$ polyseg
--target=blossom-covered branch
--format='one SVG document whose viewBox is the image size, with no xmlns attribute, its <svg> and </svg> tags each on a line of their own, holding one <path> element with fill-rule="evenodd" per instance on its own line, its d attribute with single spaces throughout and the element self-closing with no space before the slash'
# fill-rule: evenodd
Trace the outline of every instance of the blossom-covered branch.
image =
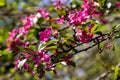
<svg viewBox="0 0 120 80">
<path fill-rule="evenodd" d="M 98 49 L 101 50 L 100 45 L 103 42 L 112 39 L 117 38 L 115 34 L 119 34 L 120 30 L 119 25 L 113 28 L 113 31 L 107 33 L 103 33 L 99 28 L 108 22 L 104 20 L 105 15 L 106 17 L 106 12 L 101 9 L 101 6 L 103 9 L 105 5 L 102 6 L 97 0 L 96 1 L 90 0 L 86 0 L 80 1 L 83 3 L 79 5 L 80 7 L 75 9 L 71 9 L 72 5 L 66 6 L 61 6 L 63 5 L 60 0 L 58 0 L 53 4 L 53 13 L 58 15 L 54 18 L 51 14 L 52 12 L 50 12 L 46 9 L 39 9 L 37 13 L 35 14 L 31 14 L 25 18 L 21 18 L 22 24 L 21 23 L 22 26 L 14 29 L 10 32 L 9 33 L 9 37 L 7 40 L 8 44 L 7 48 L 8 50 L 13 52 L 14 53 L 19 54 L 14 63 L 15 65 L 15 70 L 19 69 L 25 71 L 26 71 L 38 76 L 40 78 L 44 77 L 45 71 L 52 71 L 56 74 L 57 73 L 55 67 L 56 69 L 57 64 L 55 63 L 63 63 L 63 61 L 66 65 L 75 67 L 75 63 L 72 59 L 73 55 L 74 55 L 81 52 L 86 51 L 94 47 L 94 46 L 98 46 Z M 76 48 L 85 44 L 87 45 L 89 44 L 93 44 L 91 45 L 90 45 L 85 48 L 78 49 Z"/>
</svg>

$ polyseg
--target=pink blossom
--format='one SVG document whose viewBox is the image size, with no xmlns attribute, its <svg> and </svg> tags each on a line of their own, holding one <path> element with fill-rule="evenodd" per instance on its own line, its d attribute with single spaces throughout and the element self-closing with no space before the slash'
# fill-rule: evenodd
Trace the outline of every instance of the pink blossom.
<svg viewBox="0 0 120 80">
<path fill-rule="evenodd" d="M 59 24 L 63 24 L 65 21 L 65 17 L 63 16 L 57 20 L 58 25 Z"/>
<path fill-rule="evenodd" d="M 105 47 L 105 48 L 110 50 L 113 46 L 112 44 L 107 44 Z"/>
<path fill-rule="evenodd" d="M 100 22 L 103 24 L 109 23 L 108 22 L 106 19 L 102 18 L 101 17 Z"/>
<path fill-rule="evenodd" d="M 46 70 L 48 70 L 52 68 L 53 66 L 53 64 L 49 62 L 50 63 L 46 63 Z"/>
<path fill-rule="evenodd" d="M 19 30 L 19 34 L 21 34 L 21 32 L 24 36 L 25 38 L 27 35 L 27 33 L 29 29 L 27 30 L 25 30 L 25 27 L 20 27 Z"/>
<path fill-rule="evenodd" d="M 23 24 L 23 27 L 21 28 L 19 28 L 19 32 L 22 32 L 25 36 L 26 34 L 29 30 L 30 28 L 33 24 L 33 20 L 35 16 L 31 14 L 30 16 L 26 17 L 21 19 Z"/>
<path fill-rule="evenodd" d="M 48 54 L 44 54 L 44 61 L 47 63 L 49 63 L 50 59 L 50 56 Z"/>
<path fill-rule="evenodd" d="M 88 29 L 89 32 L 91 32 L 91 31 L 94 26 L 94 24 L 90 24 L 89 28 Z"/>
<path fill-rule="evenodd" d="M 37 54 L 32 53 L 34 54 L 32 57 L 33 62 L 35 62 L 35 67 L 38 67 L 44 59 L 43 57 L 44 53 L 42 50 L 41 52 L 40 52 Z"/>
<path fill-rule="evenodd" d="M 30 70 L 29 69 L 29 64 L 25 63 L 23 66 L 26 71 Z"/>
<path fill-rule="evenodd" d="M 33 59 L 32 57 L 33 62 L 35 62 L 35 67 L 36 67 L 40 66 L 43 61 L 46 65 L 46 69 L 50 69 L 52 66 L 51 62 L 50 61 L 50 56 L 47 54 L 46 54 L 44 50 L 41 51 L 36 54 L 36 52 L 33 57 L 32 55 Z"/>
<path fill-rule="evenodd" d="M 116 2 L 116 6 L 119 10 L 120 8 L 120 2 Z"/>
<path fill-rule="evenodd" d="M 31 55 L 26 52 L 28 51 L 24 52 L 21 52 L 22 55 L 27 59 L 29 59 Z"/>
<path fill-rule="evenodd" d="M 18 30 L 17 29 L 13 29 L 10 33 L 9 31 L 9 38 L 6 40 L 9 42 L 13 41 L 15 37 L 18 32 Z"/>
<path fill-rule="evenodd" d="M 97 6 L 93 0 L 84 0 L 84 2 L 82 6 L 82 10 L 84 10 L 82 12 L 86 13 L 87 17 L 88 15 L 90 19 L 91 18 L 94 17 L 94 18 L 103 16 L 103 13 L 101 12 L 99 12 L 95 9 L 97 9 L 96 6 Z M 98 3 L 98 5 L 99 5 L 99 4 Z"/>
<path fill-rule="evenodd" d="M 58 9 L 62 9 L 60 0 L 55 0 L 57 1 L 53 3 L 54 6 L 56 10 Z"/>
<path fill-rule="evenodd" d="M 68 18 L 69 20 L 69 24 L 75 24 L 76 25 L 81 24 L 86 21 L 89 17 L 86 12 L 83 12 L 76 10 L 69 12 Z"/>
<path fill-rule="evenodd" d="M 28 32 L 31 27 L 32 26 L 33 26 L 34 21 L 33 21 L 35 16 L 31 14 L 31 15 L 24 18 L 21 18 L 22 24 L 23 22 L 23 27 L 20 27 L 19 29 L 19 33 L 22 33 L 24 36 L 25 38 Z"/>
<path fill-rule="evenodd" d="M 14 63 L 15 67 L 14 65 L 14 68 L 16 71 L 18 69 L 19 59 L 17 58 Z"/>
<path fill-rule="evenodd" d="M 28 41 L 24 43 L 24 47 L 28 47 L 29 46 L 29 42 Z"/>
<path fill-rule="evenodd" d="M 10 45 L 8 45 L 8 50 L 12 50 L 11 49 L 15 51 L 16 52 L 20 51 L 18 50 L 20 49 L 16 46 L 22 46 L 22 43 L 19 38 L 16 38 L 15 40 L 10 43 Z"/>
<path fill-rule="evenodd" d="M 23 47 L 23 48 L 28 47 L 29 43 L 30 42 L 24 42 L 24 43 L 19 39 L 21 38 L 16 38 L 12 41 L 11 41 L 7 48 L 7 50 L 12 50 L 16 52 L 19 52 L 20 48 L 19 50 L 18 46 Z"/>
<path fill-rule="evenodd" d="M 87 30 L 81 30 L 79 28 L 76 34 L 79 35 L 78 38 L 78 40 L 84 43 L 89 43 L 92 38 L 93 38 L 93 34 L 86 31 Z"/>
<path fill-rule="evenodd" d="M 25 31 L 24 27 L 20 27 L 19 29 L 19 33 L 24 33 Z"/>
<path fill-rule="evenodd" d="M 35 16 L 31 14 L 30 16 L 26 17 L 21 19 L 23 24 L 25 27 L 28 26 L 32 26 L 33 24 L 33 19 Z"/>
<path fill-rule="evenodd" d="M 80 11 L 76 10 L 70 11 L 68 16 L 69 22 L 68 20 L 69 24 L 73 24 L 77 25 L 82 24 L 92 17 L 95 17 L 97 15 L 98 16 L 96 13 L 95 5 L 93 1 L 92 0 L 88 1 L 90 0 L 84 0 L 84 2 L 82 6 L 82 10 Z"/>
<path fill-rule="evenodd" d="M 103 15 L 103 13 L 101 12 L 94 12 L 93 16 L 94 14 L 94 17 L 102 17 Z"/>
<path fill-rule="evenodd" d="M 45 29 L 45 31 L 39 33 L 40 37 L 40 41 L 43 42 L 47 42 L 48 41 L 50 37 L 52 32 L 52 28 L 49 28 Z"/>
<path fill-rule="evenodd" d="M 72 54 L 68 54 L 68 55 L 64 57 L 65 62 L 66 61 L 68 61 L 74 56 Z"/>
<path fill-rule="evenodd" d="M 98 38 L 98 39 L 100 43 L 103 39 L 104 40 L 103 36 L 102 36 Z"/>
<path fill-rule="evenodd" d="M 50 16 L 46 9 L 39 9 L 38 11 L 41 15 L 43 18 L 48 19 L 49 19 L 49 15 Z"/>
<path fill-rule="evenodd" d="M 95 11 L 95 5 L 93 1 L 92 0 L 88 1 L 90 0 L 85 0 L 82 2 L 84 2 L 82 6 L 83 12 L 85 12 L 89 15 L 93 15 Z"/>
<path fill-rule="evenodd" d="M 71 65 L 71 61 L 67 61 L 66 63 L 69 67 Z"/>
<path fill-rule="evenodd" d="M 27 71 L 34 75 L 36 73 L 32 70 Z"/>
<path fill-rule="evenodd" d="M 62 62 L 65 66 L 67 63 L 68 67 L 71 63 L 70 60 L 73 56 L 73 54 L 69 54 L 67 55 L 63 58 L 63 62 Z M 65 62 L 64 63 L 64 61 L 65 61 Z"/>
</svg>

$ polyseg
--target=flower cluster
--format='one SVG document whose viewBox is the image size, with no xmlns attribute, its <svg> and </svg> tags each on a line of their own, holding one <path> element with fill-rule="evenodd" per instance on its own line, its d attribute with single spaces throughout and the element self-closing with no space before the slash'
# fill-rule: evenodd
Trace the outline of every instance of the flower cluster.
<svg viewBox="0 0 120 80">
<path fill-rule="evenodd" d="M 49 14 L 46 9 L 39 9 L 38 11 L 41 15 L 43 18 L 48 19 L 49 19 Z"/>
<path fill-rule="evenodd" d="M 63 16 L 57 20 L 58 25 L 59 24 L 63 24 L 65 21 L 65 17 Z"/>
<path fill-rule="evenodd" d="M 17 29 L 13 29 L 10 33 L 9 31 L 9 38 L 7 40 L 8 42 L 12 42 L 10 41 L 14 40 L 15 36 L 17 35 L 18 31 Z"/>
<path fill-rule="evenodd" d="M 83 24 L 85 21 L 86 23 L 86 20 L 90 19 L 95 13 L 95 6 L 94 2 L 90 1 L 90 3 L 88 0 L 84 0 L 84 5 L 83 3 L 81 11 L 76 10 L 70 11 L 68 16 L 69 20 L 69 24 L 76 24 L 74 25 Z"/>
<path fill-rule="evenodd" d="M 70 59 L 72 58 L 73 54 L 67 54 L 61 51 L 60 52 L 57 48 L 53 48 L 56 47 L 60 46 L 59 45 L 57 41 L 59 41 L 57 39 L 59 34 L 57 30 L 53 30 L 52 27 L 52 26 L 47 28 L 42 31 L 37 32 L 37 35 L 39 35 L 38 47 L 36 47 L 37 50 L 32 49 L 30 48 L 31 44 L 27 39 L 27 37 L 29 34 L 30 30 L 34 28 L 34 24 L 38 24 L 37 23 L 40 19 L 44 19 L 48 20 L 50 19 L 50 15 L 47 11 L 46 9 L 39 9 L 37 14 L 36 15 L 32 14 L 31 15 L 21 19 L 22 21 L 23 27 L 19 27 L 18 29 L 12 29 L 14 30 L 10 32 L 9 35 L 10 36 L 7 41 L 9 42 L 8 47 L 8 49 L 20 54 L 15 61 L 15 69 L 17 69 L 19 68 L 32 73 L 33 74 L 37 73 L 38 72 L 33 69 L 35 68 L 39 68 L 42 70 L 53 70 L 54 73 L 55 71 L 54 67 L 55 63 L 61 62 L 65 62 L 67 65 L 71 65 L 71 63 Z M 94 4 L 84 1 L 84 3 L 82 7 L 82 11 L 74 10 L 69 12 L 69 14 L 67 17 L 68 20 L 65 19 L 66 16 L 62 15 L 59 19 L 58 17 L 56 23 L 59 24 L 65 24 L 65 20 L 69 22 L 68 23 L 71 25 L 72 24 L 78 25 L 79 23 L 80 25 L 87 20 L 94 11 L 92 11 L 91 9 L 92 13 L 89 13 L 90 11 L 90 5 L 94 5 Z M 76 35 L 80 42 L 87 43 L 89 42 L 92 37 L 93 39 L 93 35 L 90 31 L 91 31 L 90 28 L 88 32 L 85 30 L 78 29 Z M 62 9 L 60 0 L 56 0 L 58 1 L 54 3 L 55 9 Z M 54 49 L 55 54 L 54 56 L 50 49 Z M 56 33 L 57 31 L 57 35 L 56 37 Z M 57 46 L 54 45 L 57 44 Z M 51 52 L 51 54 L 48 53 Z M 61 54 L 56 54 L 59 53 Z M 79 34 L 79 38 L 78 36 Z M 50 47 L 51 45 L 52 47 Z M 31 66 L 32 64 L 32 68 Z"/>
<path fill-rule="evenodd" d="M 56 73 L 55 69 L 56 63 L 64 63 L 68 65 L 68 66 L 73 65 L 73 61 L 71 61 L 71 57 L 72 58 L 74 54 L 73 53 L 78 51 L 73 47 L 79 45 L 79 43 L 84 43 L 82 44 L 90 43 L 92 39 L 93 39 L 95 34 L 92 31 L 92 29 L 96 26 L 94 25 L 98 23 L 94 20 L 97 18 L 102 16 L 103 19 L 103 13 L 97 9 L 96 4 L 94 4 L 98 2 L 93 2 L 93 0 L 83 0 L 83 4 L 79 7 L 77 7 L 81 9 L 65 9 L 61 6 L 61 2 L 62 1 L 58 0 L 53 4 L 55 11 L 60 10 L 64 9 L 65 10 L 66 14 L 53 18 L 50 14 L 46 9 L 39 9 L 37 13 L 38 14 L 31 14 L 31 15 L 21 19 L 22 23 L 22 27 L 21 27 L 14 29 L 10 32 L 9 33 L 9 38 L 7 39 L 8 45 L 8 50 L 10 50 L 16 53 L 18 53 L 20 54 L 15 61 L 15 69 L 22 69 L 31 73 L 34 74 L 38 73 L 38 75 L 41 75 L 40 71 L 42 71 L 42 72 L 51 70 L 55 73 Z M 117 3 L 116 5 L 118 9 L 119 7 L 119 3 Z M 67 27 L 63 27 L 64 25 L 68 25 Z M 103 40 L 103 36 L 100 40 L 102 41 Z M 101 23 L 97 22 L 99 23 L 98 25 Z M 49 26 L 47 25 L 48 23 L 49 25 Z M 89 26 L 89 27 L 86 26 L 90 25 Z M 45 28 L 42 27 L 45 26 Z M 67 34 L 70 33 L 70 35 Z M 64 32 L 59 32 L 62 31 Z"/>
<path fill-rule="evenodd" d="M 39 33 L 40 37 L 41 44 L 43 42 L 47 42 L 48 41 L 50 37 L 52 32 L 52 28 L 48 28 L 44 31 Z"/>
<path fill-rule="evenodd" d="M 58 9 L 62 9 L 60 0 L 58 0 L 52 4 L 54 5 L 54 6 L 56 10 Z"/>
<path fill-rule="evenodd" d="M 78 29 L 76 35 L 77 35 L 77 39 L 82 42 L 85 43 L 89 43 L 90 41 L 93 37 L 94 36 L 92 32 L 91 34 L 91 30 L 94 26 L 94 24 L 91 24 L 89 28 L 87 29 L 89 30 L 84 30 Z"/>
<path fill-rule="evenodd" d="M 26 38 L 28 33 L 29 33 L 29 31 L 34 24 L 36 24 L 36 22 L 37 22 L 39 18 L 47 18 L 49 17 L 49 13 L 44 9 L 40 9 L 38 13 L 35 15 L 31 14 L 30 16 L 20 19 L 22 20 L 23 27 L 17 28 L 19 29 L 14 29 L 10 32 L 9 33 L 9 39 L 8 37 L 7 42 L 9 42 L 8 46 L 8 50 L 12 50 L 16 52 L 20 52 L 20 54 L 21 54 L 19 58 L 16 59 L 15 64 L 15 69 L 21 68 L 20 67 L 21 63 L 28 72 L 28 69 L 29 65 L 25 63 L 26 62 L 31 60 L 33 61 L 35 66 L 39 66 L 42 62 L 45 62 L 47 66 L 46 65 L 46 69 L 49 69 L 51 64 L 49 63 L 50 61 L 50 56 L 47 54 L 46 54 L 44 50 L 42 51 L 37 52 L 30 50 L 29 46 L 29 42 L 27 41 L 23 41 L 22 38 L 24 38 L 21 36 L 24 36 L 25 39 Z M 40 36 L 40 42 L 44 42 L 48 41 L 49 37 L 50 39 L 50 33 L 51 35 L 52 28 L 49 28 L 47 29 L 39 34 Z M 23 60 L 27 60 L 24 63 L 23 64 Z"/>
</svg>

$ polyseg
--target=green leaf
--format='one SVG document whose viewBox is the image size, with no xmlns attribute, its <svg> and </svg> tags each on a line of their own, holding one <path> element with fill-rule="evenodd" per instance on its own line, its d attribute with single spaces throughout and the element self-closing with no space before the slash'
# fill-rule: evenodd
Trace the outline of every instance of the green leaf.
<svg viewBox="0 0 120 80">
<path fill-rule="evenodd" d="M 101 31 L 103 27 L 103 26 L 98 25 L 100 24 L 95 24 L 95 25 L 91 30 L 92 33 L 96 33 L 97 31 Z"/>
<path fill-rule="evenodd" d="M 120 28 L 120 24 L 118 24 L 118 25 L 113 27 L 112 29 L 113 31 L 119 28 Z"/>
<path fill-rule="evenodd" d="M 73 37 L 67 37 L 66 40 L 72 42 L 74 42 L 75 41 Z"/>
<path fill-rule="evenodd" d="M 45 44 L 41 44 L 43 45 L 40 47 L 48 46 L 56 43 L 58 40 L 51 40 Z"/>
<path fill-rule="evenodd" d="M 120 38 L 120 34 L 118 34 L 114 37 L 116 38 Z"/>
<path fill-rule="evenodd" d="M 98 1 L 100 4 L 104 4 L 105 0 L 100 0 Z"/>
<path fill-rule="evenodd" d="M 64 57 L 68 54 L 66 53 L 61 53 L 63 54 L 59 54 L 55 59 L 54 62 L 55 62 Z"/>
<path fill-rule="evenodd" d="M 54 7 L 50 7 L 49 10 L 49 12 L 55 12 Z"/>
<path fill-rule="evenodd" d="M 53 24 L 51 25 L 53 29 L 60 29 L 61 27 L 61 26 L 57 24 Z"/>
<path fill-rule="evenodd" d="M 21 50 L 19 51 L 26 52 L 26 49 L 20 46 L 16 46 Z"/>
<path fill-rule="evenodd" d="M 37 30 L 33 29 L 31 29 L 28 34 L 27 39 L 28 40 L 36 36 L 37 34 Z"/>
<path fill-rule="evenodd" d="M 37 47 L 34 45 L 29 45 L 29 48 L 33 50 Z"/>
<path fill-rule="evenodd" d="M 40 18 L 37 22 L 38 25 L 43 23 L 41 22 L 44 22 L 44 19 L 42 18 Z"/>
<path fill-rule="evenodd" d="M 72 67 L 73 65 L 74 69 L 76 67 L 76 63 L 74 61 L 70 61 Z"/>
<path fill-rule="evenodd" d="M 63 10 L 57 9 L 56 11 L 59 16 L 67 15 L 66 14 L 66 10 L 62 9 Z"/>
<path fill-rule="evenodd" d="M 114 76 L 115 80 L 119 74 L 120 68 L 118 67 L 116 67 L 115 69 Z"/>
<path fill-rule="evenodd" d="M 52 49 L 56 49 L 58 47 L 56 46 L 52 46 L 44 48 L 48 50 Z"/>
<path fill-rule="evenodd" d="M 6 4 L 5 0 L 0 0 L 0 7 L 6 6 L 4 5 Z"/>
</svg>

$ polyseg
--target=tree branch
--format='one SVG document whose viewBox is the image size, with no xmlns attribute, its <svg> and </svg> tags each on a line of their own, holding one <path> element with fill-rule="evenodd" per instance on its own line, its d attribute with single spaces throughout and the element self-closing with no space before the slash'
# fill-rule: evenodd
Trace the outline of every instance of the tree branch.
<svg viewBox="0 0 120 80">
<path fill-rule="evenodd" d="M 105 72 L 101 75 L 95 79 L 93 80 L 100 80 L 106 77 L 110 74 L 114 72 L 116 68 L 113 69 L 112 69 L 109 71 Z M 120 62 L 119 64 L 115 67 L 120 67 Z"/>
<path fill-rule="evenodd" d="M 80 50 L 75 53 L 76 54 L 81 52 L 86 51 L 91 48 L 92 48 L 97 45 L 105 41 L 111 37 L 109 36 L 112 36 L 116 33 L 120 32 L 120 28 L 117 29 L 113 31 L 115 32 L 110 33 L 112 32 L 110 32 L 105 34 L 104 33 L 102 37 L 104 37 L 103 41 L 102 39 L 99 43 L 96 43 L 86 48 Z M 91 42 L 96 39 L 100 38 L 101 36 L 98 36 L 96 37 L 91 40 Z M 82 44 L 75 46 L 77 47 L 81 45 Z M 118 37 L 113 37 L 116 39 Z M 107 38 L 105 38 L 105 37 L 106 37 Z"/>
</svg>

